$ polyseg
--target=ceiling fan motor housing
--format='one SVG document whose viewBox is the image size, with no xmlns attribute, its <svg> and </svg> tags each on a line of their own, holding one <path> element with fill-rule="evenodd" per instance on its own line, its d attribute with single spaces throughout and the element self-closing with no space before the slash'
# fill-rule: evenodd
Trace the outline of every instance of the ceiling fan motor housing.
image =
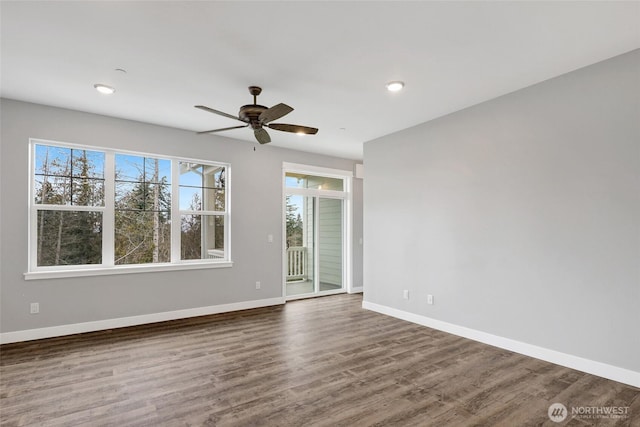
<svg viewBox="0 0 640 427">
<path fill-rule="evenodd" d="M 259 120 L 259 117 L 262 112 L 269 108 L 261 105 L 253 104 L 241 106 L 238 116 L 241 120 L 245 122 L 250 124 L 253 129 L 257 129 L 263 127 Z"/>
</svg>

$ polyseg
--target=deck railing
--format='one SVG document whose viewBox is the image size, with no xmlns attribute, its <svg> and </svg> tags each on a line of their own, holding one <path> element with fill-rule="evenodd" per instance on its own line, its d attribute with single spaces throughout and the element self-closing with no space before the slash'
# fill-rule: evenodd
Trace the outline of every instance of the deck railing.
<svg viewBox="0 0 640 427">
<path fill-rule="evenodd" d="M 287 276 L 286 280 L 288 281 L 305 280 L 307 272 L 307 254 L 306 247 L 289 247 L 287 250 Z"/>
<path fill-rule="evenodd" d="M 208 259 L 224 259 L 224 250 L 214 249 L 208 249 L 207 252 Z"/>
</svg>

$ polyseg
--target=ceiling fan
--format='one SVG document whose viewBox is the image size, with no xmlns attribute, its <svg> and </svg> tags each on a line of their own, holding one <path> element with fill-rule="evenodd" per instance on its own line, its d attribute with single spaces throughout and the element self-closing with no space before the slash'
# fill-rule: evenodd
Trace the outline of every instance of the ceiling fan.
<svg viewBox="0 0 640 427">
<path fill-rule="evenodd" d="M 270 123 L 280 118 L 293 111 L 293 108 L 285 104 L 281 103 L 269 108 L 257 104 L 257 96 L 261 94 L 262 88 L 255 86 L 250 86 L 248 89 L 253 98 L 253 104 L 241 106 L 237 117 L 202 105 L 197 105 L 194 107 L 199 109 L 243 122 L 244 125 L 223 128 L 199 132 L 199 134 L 218 132 L 247 127 L 251 127 L 257 140 L 261 144 L 265 144 L 271 142 L 271 138 L 263 126 L 276 130 L 301 134 L 316 134 L 319 129 L 305 126 L 279 123 Z"/>
</svg>

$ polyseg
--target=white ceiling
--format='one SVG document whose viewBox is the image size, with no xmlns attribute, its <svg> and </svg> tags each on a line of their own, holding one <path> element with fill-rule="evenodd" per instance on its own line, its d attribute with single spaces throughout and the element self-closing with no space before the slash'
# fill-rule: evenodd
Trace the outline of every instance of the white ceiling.
<svg viewBox="0 0 640 427">
<path fill-rule="evenodd" d="M 365 142 L 640 47 L 640 2 L 341 2 L 243 2 L 172 2 L 162 1 L 60 2 L 1 2 L 1 93 L 2 97 L 62 107 L 196 131 L 232 126 L 240 123 L 193 108 L 198 103 L 236 115 L 239 107 L 252 102 L 246 86 L 259 85 L 264 89 L 258 103 L 270 106 L 284 101 L 296 110 L 278 122 L 319 127 L 317 136 L 301 136 L 271 130 L 272 145 L 357 159 L 362 158 L 362 147 Z M 116 87 L 116 94 L 106 97 L 95 92 L 93 83 L 104 83 Z M 220 134 L 254 142 L 250 129 L 238 129 Z M 406 90 L 393 94 L 385 90 L 386 81 L 405 80 Z"/>
</svg>

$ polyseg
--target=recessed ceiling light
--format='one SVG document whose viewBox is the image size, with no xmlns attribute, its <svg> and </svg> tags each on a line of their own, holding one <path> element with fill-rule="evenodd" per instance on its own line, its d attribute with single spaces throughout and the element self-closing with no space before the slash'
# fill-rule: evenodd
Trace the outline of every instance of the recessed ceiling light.
<svg viewBox="0 0 640 427">
<path fill-rule="evenodd" d="M 114 88 L 107 85 L 101 84 L 94 84 L 94 88 L 99 92 L 103 94 L 112 94 L 116 91 L 115 90 Z"/>
<path fill-rule="evenodd" d="M 395 92 L 402 90 L 404 86 L 404 82 L 400 81 L 393 81 L 388 83 L 387 83 L 386 87 L 388 91 Z"/>
</svg>

